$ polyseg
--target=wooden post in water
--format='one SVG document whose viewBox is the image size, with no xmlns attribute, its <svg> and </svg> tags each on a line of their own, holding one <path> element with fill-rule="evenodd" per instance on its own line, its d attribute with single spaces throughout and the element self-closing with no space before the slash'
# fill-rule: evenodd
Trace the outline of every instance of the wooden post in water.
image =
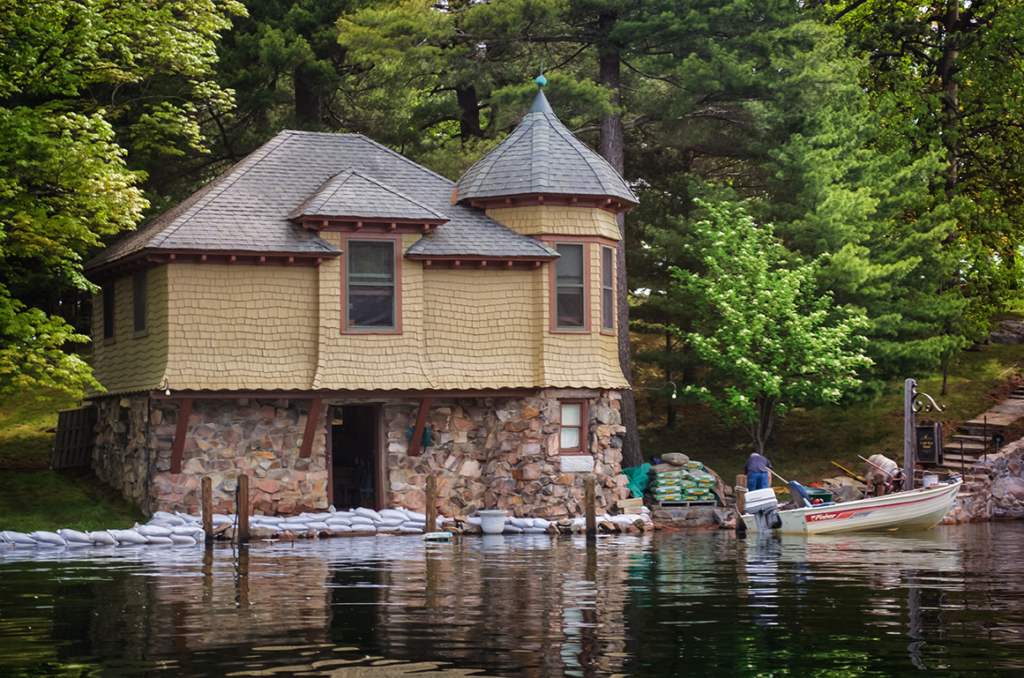
<svg viewBox="0 0 1024 678">
<path fill-rule="evenodd" d="M 237 528 L 238 544 L 249 544 L 249 475 L 242 474 L 238 478 L 238 492 L 237 511 L 238 521 Z"/>
<path fill-rule="evenodd" d="M 425 510 L 426 516 L 426 520 L 423 531 L 427 533 L 433 532 L 437 530 L 437 495 L 436 478 L 433 474 L 426 477 L 426 505 Z"/>
<path fill-rule="evenodd" d="M 737 518 L 745 512 L 745 494 L 739 488 L 746 488 L 747 484 L 747 475 L 741 474 L 737 475 L 734 490 L 735 494 Z"/>
<path fill-rule="evenodd" d="M 213 515 L 212 486 L 212 481 L 210 477 L 203 477 L 201 484 L 201 499 L 203 527 L 206 545 L 212 545 L 214 539 L 212 513 Z"/>
<path fill-rule="evenodd" d="M 596 501 L 595 480 L 592 475 L 585 478 L 585 499 L 586 541 L 596 541 Z"/>
</svg>

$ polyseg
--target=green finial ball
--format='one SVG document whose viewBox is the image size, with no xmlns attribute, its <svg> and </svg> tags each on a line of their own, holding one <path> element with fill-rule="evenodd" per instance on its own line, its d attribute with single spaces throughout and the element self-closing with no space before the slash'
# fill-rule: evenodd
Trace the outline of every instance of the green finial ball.
<svg viewBox="0 0 1024 678">
<path fill-rule="evenodd" d="M 535 81 L 539 88 L 543 88 L 547 83 L 547 80 L 542 74 L 535 79 Z"/>
</svg>

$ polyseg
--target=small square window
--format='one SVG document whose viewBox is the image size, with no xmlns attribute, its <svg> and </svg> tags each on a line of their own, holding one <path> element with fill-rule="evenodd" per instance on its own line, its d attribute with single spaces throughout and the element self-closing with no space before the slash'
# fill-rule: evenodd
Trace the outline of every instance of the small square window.
<svg viewBox="0 0 1024 678">
<path fill-rule="evenodd" d="M 565 454 L 581 454 L 587 452 L 587 430 L 588 410 L 586 401 L 578 400 L 571 401 L 561 401 L 560 406 L 561 423 L 560 428 L 560 453 Z"/>
</svg>

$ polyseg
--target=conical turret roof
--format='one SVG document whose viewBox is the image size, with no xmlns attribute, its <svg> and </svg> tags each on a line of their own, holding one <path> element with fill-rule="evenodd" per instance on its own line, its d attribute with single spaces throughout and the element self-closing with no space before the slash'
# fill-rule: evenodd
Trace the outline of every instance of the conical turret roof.
<svg viewBox="0 0 1024 678">
<path fill-rule="evenodd" d="M 509 137 L 469 169 L 458 182 L 456 198 L 459 202 L 474 201 L 490 202 L 497 198 L 509 198 L 515 196 L 552 196 L 606 198 L 607 207 L 620 212 L 639 202 L 624 180 L 607 161 L 575 137 L 555 115 L 544 94 L 541 90 L 527 115 Z"/>
</svg>

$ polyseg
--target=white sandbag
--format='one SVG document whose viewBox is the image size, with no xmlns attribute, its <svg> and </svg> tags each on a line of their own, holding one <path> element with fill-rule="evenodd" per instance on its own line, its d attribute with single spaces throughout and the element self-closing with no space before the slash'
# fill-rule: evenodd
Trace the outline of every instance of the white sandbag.
<svg viewBox="0 0 1024 678">
<path fill-rule="evenodd" d="M 309 528 L 321 532 L 330 529 L 328 523 L 321 521 L 312 521 L 307 524 Z"/>
<path fill-rule="evenodd" d="M 166 528 L 172 528 L 172 524 L 166 521 L 154 518 L 146 523 L 146 525 L 159 527 Z"/>
<path fill-rule="evenodd" d="M 625 526 L 632 525 L 638 518 L 638 516 L 634 514 L 630 515 L 622 515 L 610 516 L 612 521 L 608 521 L 620 525 Z"/>
<path fill-rule="evenodd" d="M 157 536 L 148 536 L 146 537 L 148 545 L 170 545 L 174 543 L 170 536 Z"/>
<path fill-rule="evenodd" d="M 360 516 L 368 517 L 372 519 L 374 523 L 380 522 L 382 518 L 378 512 L 374 510 L 368 508 L 362 507 L 354 509 L 354 513 Z"/>
<path fill-rule="evenodd" d="M 528 534 L 543 534 L 546 532 L 546 528 L 534 527 L 528 527 L 526 528 L 522 528 L 523 533 Z"/>
<path fill-rule="evenodd" d="M 421 524 L 417 523 L 404 523 L 398 531 L 402 533 L 413 534 L 418 534 L 424 532 Z"/>
<path fill-rule="evenodd" d="M 195 545 L 198 543 L 196 539 L 191 536 L 182 535 L 178 534 L 172 534 L 171 539 L 172 543 L 176 545 Z"/>
<path fill-rule="evenodd" d="M 89 536 L 93 543 L 97 545 L 101 545 L 116 546 L 118 542 L 108 531 L 94 531 L 89 533 Z"/>
<path fill-rule="evenodd" d="M 179 512 L 175 512 L 175 516 L 187 523 L 201 523 L 201 516 L 194 516 L 187 513 Z"/>
<path fill-rule="evenodd" d="M 30 536 L 24 533 L 12 531 L 0 532 L 0 539 L 9 544 L 25 547 L 33 547 L 37 546 L 37 542 Z"/>
<path fill-rule="evenodd" d="M 404 522 L 406 521 L 407 515 L 404 511 L 393 509 L 381 509 L 378 513 L 383 521 L 398 519 Z"/>
<path fill-rule="evenodd" d="M 186 521 L 177 515 L 163 511 L 156 511 L 151 518 L 159 520 L 167 524 L 171 527 L 184 525 Z"/>
<path fill-rule="evenodd" d="M 508 522 L 506 522 L 503 529 L 502 534 L 520 534 L 523 532 L 523 528 L 513 525 Z"/>
<path fill-rule="evenodd" d="M 38 546 L 66 546 L 66 540 L 58 534 L 54 532 L 44 531 L 36 531 L 29 534 L 30 537 L 36 541 Z"/>
<path fill-rule="evenodd" d="M 268 525 L 278 525 L 285 520 L 280 516 L 259 516 L 260 523 Z"/>
<path fill-rule="evenodd" d="M 346 524 L 332 522 L 328 522 L 329 530 L 336 533 L 343 532 L 349 532 L 354 531 L 352 527 Z"/>
<path fill-rule="evenodd" d="M 282 531 L 286 531 L 294 533 L 303 533 L 308 531 L 309 527 L 307 523 L 287 522 L 283 522 L 277 526 Z"/>
<path fill-rule="evenodd" d="M 172 528 L 172 539 L 179 536 L 188 537 L 197 540 L 205 539 L 205 534 L 202 528 L 189 525 L 184 525 Z"/>
<path fill-rule="evenodd" d="M 138 533 L 143 535 L 148 538 L 153 537 L 170 537 L 173 531 L 169 528 L 150 524 L 135 527 L 135 529 Z"/>
<path fill-rule="evenodd" d="M 396 527 L 400 526 L 405 523 L 412 522 L 407 520 L 403 517 L 404 518 L 396 518 L 384 519 L 377 523 L 378 529 Z"/>
<path fill-rule="evenodd" d="M 586 518 L 581 516 L 582 517 L 577 517 L 573 519 L 572 528 L 577 529 L 582 528 L 586 526 Z"/>
<path fill-rule="evenodd" d="M 426 524 L 426 517 L 425 513 L 418 512 L 409 510 L 405 510 L 409 522 L 416 522 Z"/>
<path fill-rule="evenodd" d="M 367 516 L 359 515 L 355 515 L 351 517 L 351 522 L 352 526 L 369 524 L 372 525 L 379 521 L 377 521 Z"/>
<path fill-rule="evenodd" d="M 109 530 L 108 532 L 116 539 L 119 545 L 143 545 L 147 543 L 147 538 L 143 535 L 133 530 Z"/>
<path fill-rule="evenodd" d="M 352 532 L 377 532 L 377 527 L 373 522 L 363 523 L 356 523 L 354 522 L 352 526 Z"/>
<path fill-rule="evenodd" d="M 234 524 L 236 518 L 232 515 L 220 514 L 212 514 L 212 523 L 215 527 L 224 524 Z"/>
<path fill-rule="evenodd" d="M 546 529 L 551 526 L 551 521 L 546 520 L 541 518 L 533 518 L 533 527 L 537 528 Z"/>
<path fill-rule="evenodd" d="M 480 516 L 474 515 L 470 515 L 472 516 L 467 516 L 463 519 L 466 523 L 478 526 L 482 525 L 482 520 Z"/>
<path fill-rule="evenodd" d="M 91 544 L 94 542 L 89 535 L 83 532 L 71 529 L 59 529 L 58 534 L 65 539 L 66 542 L 71 543 L 73 542 L 78 543 Z"/>
<path fill-rule="evenodd" d="M 513 517 L 508 519 L 507 519 L 506 523 L 509 523 L 517 527 L 522 528 L 533 528 L 533 518 L 525 518 Z"/>
</svg>

